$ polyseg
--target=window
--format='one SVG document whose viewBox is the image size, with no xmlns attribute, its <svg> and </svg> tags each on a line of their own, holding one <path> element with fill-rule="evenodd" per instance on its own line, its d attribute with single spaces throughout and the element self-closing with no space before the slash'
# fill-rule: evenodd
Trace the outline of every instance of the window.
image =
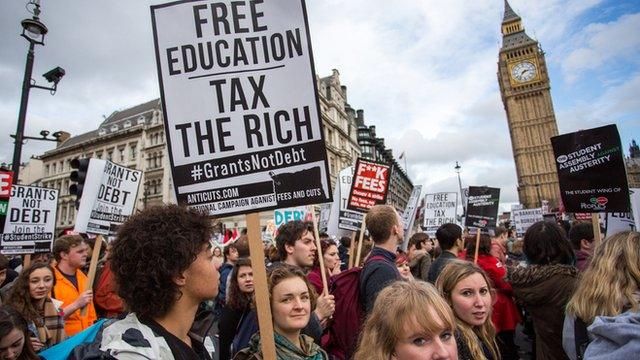
<svg viewBox="0 0 640 360">
<path fill-rule="evenodd" d="M 113 150 L 108 150 L 107 153 L 107 160 L 112 161 L 113 161 Z"/>
<path fill-rule="evenodd" d="M 137 144 L 131 144 L 130 147 L 130 158 L 131 160 L 135 160 L 137 157 Z"/>
<path fill-rule="evenodd" d="M 114 132 L 118 130 L 118 126 L 117 124 L 113 124 L 110 128 L 111 132 Z"/>
<path fill-rule="evenodd" d="M 48 176 L 50 171 L 50 165 L 45 165 L 45 176 Z"/>
<path fill-rule="evenodd" d="M 145 118 L 144 116 L 140 116 L 139 118 L 138 116 L 137 123 L 138 125 L 146 123 L 145 122 Z"/>
<path fill-rule="evenodd" d="M 103 152 L 101 151 L 97 152 L 96 151 L 96 156 L 98 159 L 102 159 Z"/>
<path fill-rule="evenodd" d="M 130 120 L 128 120 L 124 122 L 124 128 L 128 128 L 132 126 L 130 125 L 132 125 Z"/>
<path fill-rule="evenodd" d="M 101 137 L 102 136 L 106 134 L 106 129 L 102 128 L 100 128 L 98 133 Z"/>
<path fill-rule="evenodd" d="M 119 155 L 119 161 L 120 163 L 124 163 L 125 157 L 125 147 L 122 147 L 118 149 Z"/>
<path fill-rule="evenodd" d="M 55 174 L 57 173 L 57 167 L 56 163 L 53 163 L 52 166 L 52 173 Z"/>
</svg>

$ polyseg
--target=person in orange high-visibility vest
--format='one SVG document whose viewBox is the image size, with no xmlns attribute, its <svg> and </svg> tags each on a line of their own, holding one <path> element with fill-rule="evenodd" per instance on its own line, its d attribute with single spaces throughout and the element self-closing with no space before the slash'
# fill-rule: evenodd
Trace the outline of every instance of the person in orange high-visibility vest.
<svg viewBox="0 0 640 360">
<path fill-rule="evenodd" d="M 88 282 L 87 276 L 80 270 L 86 263 L 88 251 L 88 247 L 83 238 L 79 235 L 65 235 L 55 240 L 53 248 L 54 255 L 57 265 L 54 270 L 56 280 L 53 292 L 52 297 L 63 302 L 62 309 L 64 313 L 65 323 L 65 331 L 67 336 L 72 336 L 92 325 L 97 318 L 92 298 L 93 294 L 91 290 L 87 290 Z M 86 315 L 81 316 L 81 309 L 86 306 L 87 308 Z"/>
</svg>

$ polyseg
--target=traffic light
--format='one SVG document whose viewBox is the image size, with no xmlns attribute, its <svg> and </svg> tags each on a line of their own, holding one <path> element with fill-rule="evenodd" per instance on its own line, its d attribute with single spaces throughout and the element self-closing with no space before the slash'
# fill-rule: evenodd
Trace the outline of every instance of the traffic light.
<svg viewBox="0 0 640 360">
<path fill-rule="evenodd" d="M 77 158 L 72 160 L 70 164 L 72 169 L 76 169 L 71 172 L 70 176 L 71 184 L 69 187 L 69 193 L 77 196 L 77 204 L 79 204 L 79 201 L 82 195 L 84 185 L 86 178 L 90 160 L 89 158 Z"/>
</svg>

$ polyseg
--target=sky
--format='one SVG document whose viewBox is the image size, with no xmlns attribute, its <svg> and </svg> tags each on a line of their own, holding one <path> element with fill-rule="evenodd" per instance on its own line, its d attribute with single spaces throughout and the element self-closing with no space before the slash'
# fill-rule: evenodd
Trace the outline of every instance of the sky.
<svg viewBox="0 0 640 360">
<path fill-rule="evenodd" d="M 503 211 L 517 201 L 516 176 L 506 118 L 499 91 L 496 72 L 501 38 L 500 27 L 504 9 L 503 0 L 406 0 L 394 2 L 375 0 L 307 0 L 307 7 L 316 71 L 320 77 L 331 75 L 331 69 L 339 69 L 341 84 L 348 86 L 348 102 L 354 109 L 363 109 L 366 123 L 373 126 L 396 156 L 405 151 L 409 176 L 415 185 L 423 185 L 423 194 L 439 191 L 458 191 L 458 182 L 454 167 L 457 160 L 462 167 L 460 174 L 463 186 L 486 185 L 501 188 L 501 204 Z M 25 134 L 34 136 L 44 129 L 52 131 L 64 130 L 76 135 L 95 129 L 111 113 L 159 97 L 149 6 L 166 1 L 116 0 L 105 1 L 43 0 L 41 19 L 49 29 L 44 46 L 37 46 L 33 77 L 41 86 L 47 83 L 40 75 L 57 66 L 67 70 L 55 96 L 38 89 L 31 89 Z M 510 0 L 511 7 L 521 16 L 528 35 L 539 41 L 545 53 L 551 81 L 551 91 L 560 134 L 613 123 L 617 124 L 625 153 L 632 139 L 640 140 L 640 36 L 640 0 Z M 0 163 L 12 161 L 13 141 L 8 135 L 15 133 L 28 43 L 21 36 L 20 20 L 31 16 L 25 9 L 26 0 L 11 0 L 0 3 L 0 146 Z M 23 147 L 22 161 L 55 147 L 53 143 L 29 140 Z"/>
</svg>

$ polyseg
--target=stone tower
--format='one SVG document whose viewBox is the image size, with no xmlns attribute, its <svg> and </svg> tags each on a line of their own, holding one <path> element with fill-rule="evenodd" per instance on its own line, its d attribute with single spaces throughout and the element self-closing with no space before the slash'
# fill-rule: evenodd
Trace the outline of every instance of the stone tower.
<svg viewBox="0 0 640 360">
<path fill-rule="evenodd" d="M 517 176 L 519 201 L 527 208 L 541 207 L 541 200 L 548 200 L 551 207 L 557 206 L 560 198 L 559 186 L 550 137 L 558 135 L 558 131 L 550 91 L 550 83 L 544 53 L 537 42 L 526 34 L 520 17 L 512 9 L 507 0 L 505 0 L 505 8 L 501 31 L 504 39 L 499 53 L 498 70 L 498 78 L 503 103 L 506 112 Z"/>
</svg>

